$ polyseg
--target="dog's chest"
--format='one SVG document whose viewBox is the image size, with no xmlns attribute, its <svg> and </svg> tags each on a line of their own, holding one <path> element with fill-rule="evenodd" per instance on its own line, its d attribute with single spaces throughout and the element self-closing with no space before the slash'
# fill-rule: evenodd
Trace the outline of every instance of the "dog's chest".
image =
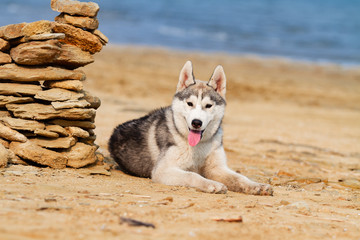
<svg viewBox="0 0 360 240">
<path fill-rule="evenodd" d="M 212 149 L 210 144 L 200 144 L 194 147 L 187 146 L 182 148 L 182 152 L 180 162 L 180 168 L 184 170 L 195 172 L 199 172 L 199 171 L 205 163 L 206 160 L 210 154 Z"/>
</svg>

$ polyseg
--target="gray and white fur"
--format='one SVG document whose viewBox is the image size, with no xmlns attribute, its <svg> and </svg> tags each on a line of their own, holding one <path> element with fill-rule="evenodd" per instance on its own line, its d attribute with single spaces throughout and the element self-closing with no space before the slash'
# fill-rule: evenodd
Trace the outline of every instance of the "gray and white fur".
<svg viewBox="0 0 360 240">
<path fill-rule="evenodd" d="M 226 78 L 222 66 L 217 66 L 208 82 L 201 81 L 194 78 L 192 64 L 189 60 L 181 70 L 176 92 L 171 105 L 151 112 L 144 117 L 126 122 L 116 127 L 109 141 L 109 150 L 113 159 L 117 162 L 123 171 L 136 176 L 150 178 L 155 182 L 171 185 L 193 187 L 205 192 L 214 193 L 226 193 L 227 190 L 258 195 L 273 195 L 273 190 L 270 185 L 257 183 L 240 174 L 228 168 L 222 139 L 223 133 L 221 125 L 225 110 Z"/>
</svg>

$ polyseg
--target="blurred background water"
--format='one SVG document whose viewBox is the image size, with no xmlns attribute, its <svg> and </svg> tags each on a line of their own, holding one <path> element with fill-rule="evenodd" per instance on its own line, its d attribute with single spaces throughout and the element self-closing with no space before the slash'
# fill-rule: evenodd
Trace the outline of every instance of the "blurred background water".
<svg viewBox="0 0 360 240">
<path fill-rule="evenodd" d="M 344 65 L 360 65 L 360 0 L 253 0 L 249 1 L 241 0 L 134 0 L 95 0 L 100 6 L 99 18 L 101 31 L 110 38 L 110 43 L 117 44 L 134 44 L 154 46 L 163 46 L 183 50 L 197 50 L 209 52 L 224 52 L 232 54 L 255 54 L 263 56 L 281 56 L 299 60 L 319 62 L 332 62 Z M 50 9 L 50 0 L 1 0 L 0 7 L 0 26 L 22 22 L 30 22 L 43 19 L 52 20 L 58 14 Z"/>
</svg>

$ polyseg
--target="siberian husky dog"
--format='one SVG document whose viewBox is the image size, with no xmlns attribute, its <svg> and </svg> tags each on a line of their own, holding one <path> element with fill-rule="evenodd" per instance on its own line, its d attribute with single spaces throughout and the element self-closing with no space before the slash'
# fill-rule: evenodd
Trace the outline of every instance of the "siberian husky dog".
<svg viewBox="0 0 360 240">
<path fill-rule="evenodd" d="M 225 98 L 226 88 L 226 79 L 222 65 L 217 66 L 208 82 L 201 81 L 194 78 L 191 61 L 187 61 L 181 71 L 175 94 L 171 106 L 153 111 L 141 118 L 123 123 L 115 128 L 109 142 L 109 150 L 113 158 L 124 172 L 137 176 L 150 178 L 155 182 L 170 185 L 193 187 L 205 192 L 214 193 L 226 193 L 227 190 L 257 195 L 272 195 L 273 191 L 271 185 L 257 183 L 240 174 L 228 168 L 222 139 L 223 131 L 221 126 L 226 104 Z"/>
</svg>

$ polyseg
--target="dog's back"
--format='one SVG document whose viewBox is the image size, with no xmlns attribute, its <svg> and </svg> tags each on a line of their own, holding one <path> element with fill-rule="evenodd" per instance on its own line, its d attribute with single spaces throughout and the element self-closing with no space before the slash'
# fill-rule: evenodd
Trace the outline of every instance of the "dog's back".
<svg viewBox="0 0 360 240">
<path fill-rule="evenodd" d="M 118 164 L 123 171 L 132 175 L 143 177 L 151 177 L 151 172 L 156 162 L 157 152 L 160 152 L 174 144 L 174 141 L 169 133 L 166 114 L 172 108 L 168 107 L 156 110 L 143 117 L 123 123 L 115 128 L 109 142 L 109 149 L 111 156 Z"/>
</svg>

